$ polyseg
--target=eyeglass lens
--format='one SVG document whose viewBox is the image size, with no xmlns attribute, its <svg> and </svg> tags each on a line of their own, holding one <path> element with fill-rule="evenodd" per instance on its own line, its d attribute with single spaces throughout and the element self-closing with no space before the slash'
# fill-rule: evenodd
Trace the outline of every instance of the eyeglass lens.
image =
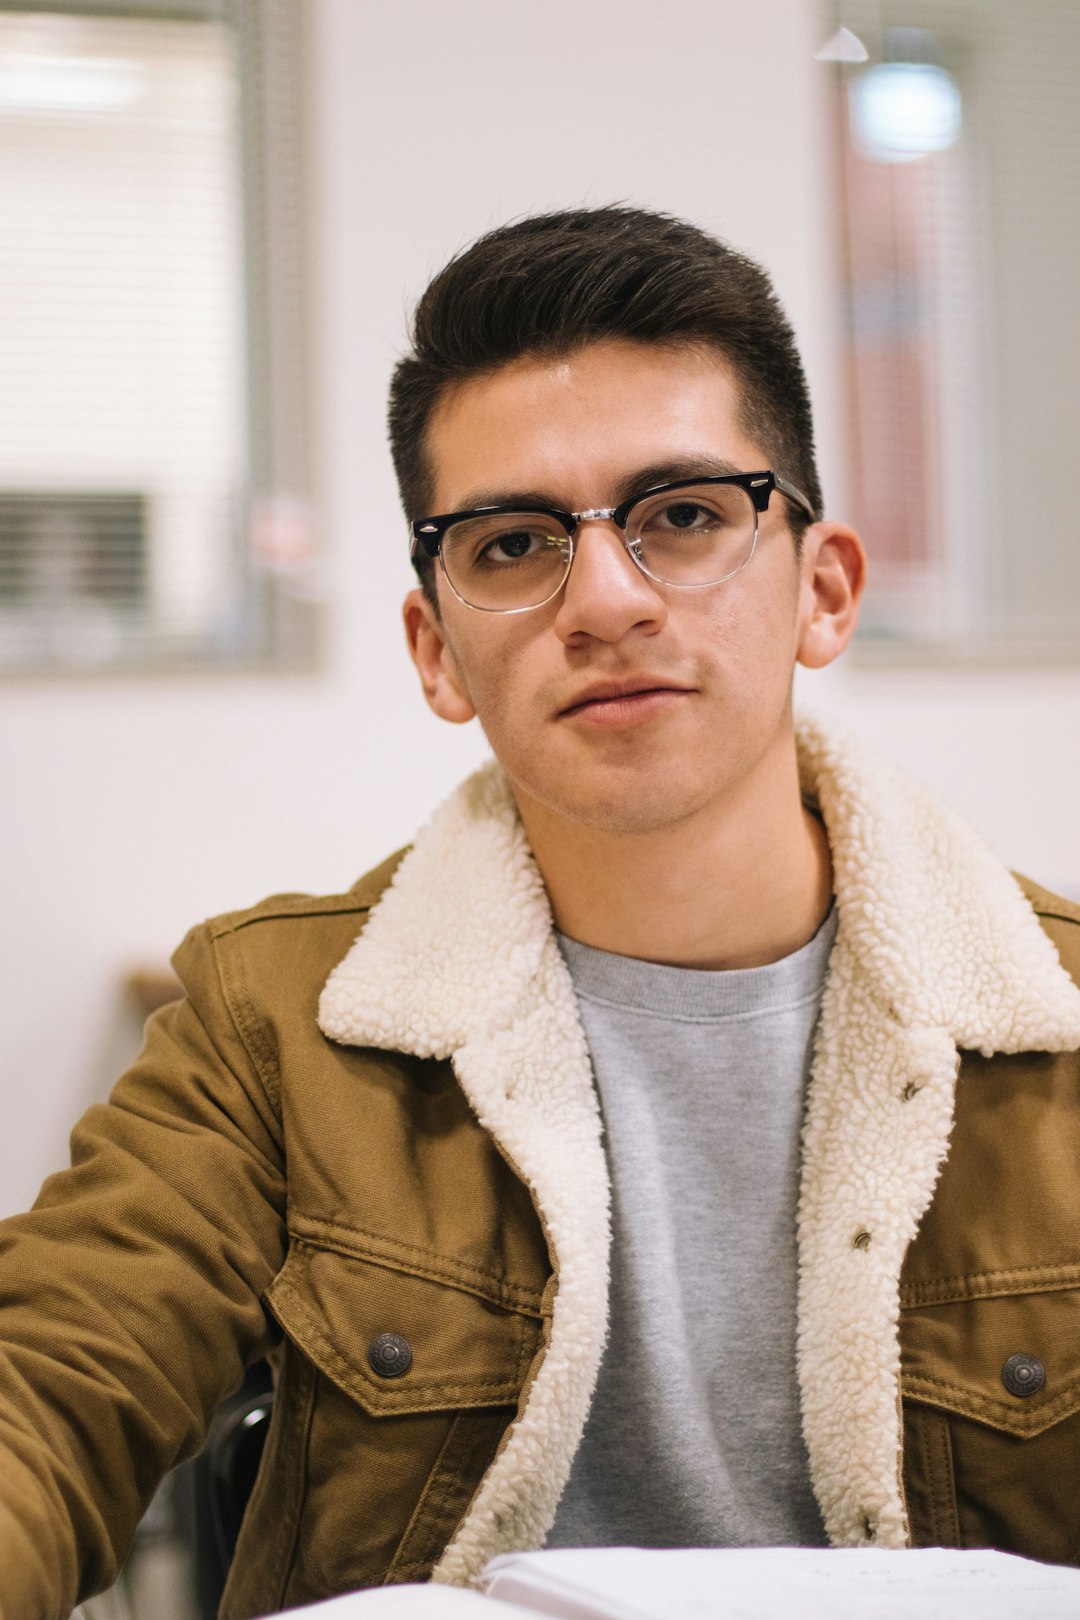
<svg viewBox="0 0 1080 1620">
<path fill-rule="evenodd" d="M 756 533 L 756 512 L 749 493 L 737 485 L 700 485 L 645 496 L 631 509 L 626 522 L 626 542 L 637 563 L 658 582 L 684 587 L 720 583 L 743 568 L 753 552 Z M 443 565 L 452 588 L 467 604 L 490 611 L 509 611 L 542 604 L 558 591 L 568 573 L 574 549 L 565 528 L 545 514 L 523 512 L 473 516 L 449 527 L 442 539 Z"/>
</svg>

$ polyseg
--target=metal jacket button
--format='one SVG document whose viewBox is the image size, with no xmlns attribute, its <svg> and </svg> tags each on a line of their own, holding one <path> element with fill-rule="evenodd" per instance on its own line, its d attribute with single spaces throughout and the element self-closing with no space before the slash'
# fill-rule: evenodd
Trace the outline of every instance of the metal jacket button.
<svg viewBox="0 0 1080 1620">
<path fill-rule="evenodd" d="M 370 1344 L 368 1350 L 368 1357 L 370 1365 L 379 1376 L 386 1378 L 395 1378 L 407 1372 L 412 1364 L 412 1352 L 408 1341 L 401 1335 L 391 1332 L 386 1332 L 377 1336 Z"/>
<path fill-rule="evenodd" d="M 1001 1372 L 1002 1381 L 1009 1392 L 1018 1397 L 1026 1397 L 1037 1393 L 1045 1385 L 1045 1369 L 1040 1360 L 1032 1355 L 1024 1353 L 1018 1353 L 1009 1357 L 1003 1365 Z"/>
</svg>

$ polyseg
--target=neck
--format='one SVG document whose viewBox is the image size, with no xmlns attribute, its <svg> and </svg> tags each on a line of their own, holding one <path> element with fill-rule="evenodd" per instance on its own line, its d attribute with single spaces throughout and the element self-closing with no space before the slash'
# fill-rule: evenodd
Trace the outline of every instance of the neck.
<svg viewBox="0 0 1080 1620">
<path fill-rule="evenodd" d="M 674 824 L 640 833 L 568 825 L 534 801 L 518 799 L 525 828 L 547 888 L 557 928 L 569 937 L 598 949 L 659 963 L 703 969 L 732 969 L 765 965 L 792 953 L 812 939 L 828 910 L 833 886 L 829 848 L 822 822 L 801 801 L 793 746 L 783 757 L 763 759 L 754 780 L 742 782 L 729 796 Z"/>
</svg>

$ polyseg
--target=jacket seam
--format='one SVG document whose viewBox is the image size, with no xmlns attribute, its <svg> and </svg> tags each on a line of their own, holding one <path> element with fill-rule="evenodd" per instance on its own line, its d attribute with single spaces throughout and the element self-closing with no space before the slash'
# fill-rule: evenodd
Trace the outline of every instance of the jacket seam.
<svg viewBox="0 0 1080 1620">
<path fill-rule="evenodd" d="M 1059 1393 L 1035 1409 L 1021 1412 L 1000 1402 L 930 1374 L 908 1374 L 901 1377 L 904 1393 L 914 1398 L 921 1392 L 929 1399 L 942 1401 L 949 1396 L 958 1411 L 981 1412 L 988 1418 L 993 1417 L 1005 1427 L 1018 1432 L 1025 1430 L 1038 1431 L 1075 1410 L 1080 1389 L 1080 1379 L 1074 1379 Z"/>
<path fill-rule="evenodd" d="M 1080 927 L 1080 917 L 1077 907 L 1062 894 L 1055 894 L 1029 878 L 1026 879 L 1040 894 L 1040 900 L 1032 899 L 1029 893 L 1026 900 L 1037 917 L 1052 917 L 1053 921 L 1071 923 L 1074 928 Z"/>
<path fill-rule="evenodd" d="M 231 913 L 211 920 L 207 925 L 212 939 L 218 940 L 262 923 L 311 919 L 366 913 L 372 909 L 373 902 L 360 901 L 351 896 L 342 898 L 340 903 L 325 899 L 300 901 L 295 907 L 280 906 L 271 911 L 256 910 L 251 913 Z"/>
<path fill-rule="evenodd" d="M 383 1577 L 383 1584 L 387 1584 L 393 1576 L 414 1571 L 429 1566 L 427 1561 L 415 1558 L 401 1561 L 400 1553 L 407 1548 L 424 1516 L 426 1507 L 434 1507 L 437 1511 L 440 1488 L 445 1496 L 444 1462 L 451 1447 L 451 1443 L 463 1417 L 459 1412 L 454 1414 L 448 1426 L 445 1438 L 422 1489 L 394 1555 Z"/>
<path fill-rule="evenodd" d="M 535 1347 L 529 1343 L 530 1336 L 522 1329 L 518 1335 L 518 1354 L 514 1374 L 514 1379 L 519 1395 L 524 1380 L 527 1362 L 535 1352 Z M 539 1325 L 536 1336 L 539 1337 Z"/>
<path fill-rule="evenodd" d="M 490 1430 L 474 1422 L 465 1424 L 464 1414 L 458 1413 L 452 1428 L 452 1436 L 456 1436 L 460 1426 L 465 1442 L 449 1459 L 452 1470 L 444 1469 L 442 1478 L 435 1481 L 432 1495 L 436 1509 L 444 1511 L 452 1504 L 455 1484 L 460 1488 L 462 1476 L 475 1475 L 478 1456 L 490 1447 Z M 394 1568 L 398 1577 L 405 1575 L 428 1575 L 449 1542 L 436 1540 L 427 1558 L 408 1558 Z M 475 1497 L 487 1473 L 487 1469 L 481 1469 L 481 1481 L 472 1490 L 462 1512 L 457 1515 L 457 1527 L 467 1518 L 470 1503 Z M 496 1451 L 501 1451 L 512 1424 L 508 1422 L 503 1425 L 503 1432 Z"/>
<path fill-rule="evenodd" d="M 234 963 L 229 961 L 225 952 L 219 948 L 222 941 L 216 938 L 213 942 L 223 994 L 233 1022 L 250 1060 L 264 1087 L 280 1122 L 282 1115 L 279 1068 L 276 1055 L 263 1039 L 238 952 Z"/>
<path fill-rule="evenodd" d="M 1015 869 L 1010 869 L 1010 874 L 1023 893 L 1034 914 L 1038 917 L 1046 917 L 1080 926 L 1080 906 L 1066 897 L 1055 893 Z"/>
<path fill-rule="evenodd" d="M 298 907 L 294 910 L 282 909 L 248 916 L 230 917 L 214 934 L 215 939 L 265 923 L 355 915 L 366 913 L 371 910 L 371 903 L 352 901 L 346 904 L 336 905 L 326 903 Z"/>
<path fill-rule="evenodd" d="M 1025 1266 L 990 1272 L 942 1277 L 929 1282 L 905 1284 L 901 1291 L 901 1310 L 916 1308 L 923 1305 L 956 1302 L 973 1297 L 998 1297 L 1013 1294 L 1064 1291 L 1080 1286 L 1080 1262 L 1065 1266 Z"/>
<path fill-rule="evenodd" d="M 958 1516 L 952 1465 L 951 1444 L 947 1421 L 940 1412 L 935 1412 L 932 1423 L 929 1419 L 920 1424 L 920 1438 L 929 1485 L 935 1533 L 942 1545 L 960 1547 L 960 1538 Z M 931 1443 L 931 1429 L 941 1458 L 935 1459 Z M 940 1459 L 940 1472 L 937 1464 Z"/>
<path fill-rule="evenodd" d="M 462 1421 L 462 1415 L 459 1411 L 453 1418 L 446 1442 L 427 1482 L 405 1537 L 424 1527 L 424 1519 L 437 1520 L 445 1511 L 457 1481 L 443 1466 L 445 1455 L 451 1440 Z M 429 1572 L 447 1541 L 438 1542 L 438 1537 L 431 1558 L 412 1558 L 391 1564 L 387 1576 L 411 1576 Z"/>
<path fill-rule="evenodd" d="M 404 1261 L 394 1262 L 394 1250 L 420 1257 L 427 1264 L 422 1268 L 414 1266 L 414 1273 L 436 1282 L 452 1284 L 500 1306 L 539 1318 L 541 1314 L 541 1295 L 536 1291 L 509 1282 L 468 1262 L 451 1259 L 416 1245 L 385 1237 L 361 1227 L 348 1227 L 316 1217 L 297 1215 L 290 1223 L 290 1231 L 302 1243 L 309 1243 L 315 1235 L 340 1234 L 336 1242 L 327 1237 L 322 1244 L 325 1249 L 392 1270 L 399 1270 Z M 353 1235 L 385 1248 L 385 1253 L 377 1253 L 347 1241 Z"/>
<path fill-rule="evenodd" d="M 275 1537 L 259 1576 L 265 1583 L 258 1598 L 260 1614 L 265 1604 L 272 1604 L 274 1613 L 282 1607 L 295 1566 L 298 1542 L 307 1489 L 308 1455 L 318 1373 L 313 1363 L 294 1347 L 297 1366 L 295 1389 L 283 1382 L 275 1396 L 274 1424 L 280 1411 L 281 1430 L 276 1458 L 265 1452 L 249 1504 L 260 1518 L 264 1499 L 272 1488 L 282 1499 L 282 1534 Z M 220 1620 L 236 1620 L 239 1615 L 250 1612 L 251 1598 L 243 1584 L 235 1597 L 232 1588 L 232 1573 L 238 1571 L 239 1561 L 235 1560 L 220 1608 Z"/>
<path fill-rule="evenodd" d="M 283 1563 L 283 1572 L 276 1601 L 280 1604 L 284 1602 L 296 1563 L 300 1537 L 300 1530 L 308 1488 L 309 1454 L 316 1397 L 318 1372 L 313 1366 L 310 1373 L 299 1430 L 300 1446 L 300 1457 L 297 1472 L 300 1482 L 295 1501 L 295 1511 Z"/>
</svg>

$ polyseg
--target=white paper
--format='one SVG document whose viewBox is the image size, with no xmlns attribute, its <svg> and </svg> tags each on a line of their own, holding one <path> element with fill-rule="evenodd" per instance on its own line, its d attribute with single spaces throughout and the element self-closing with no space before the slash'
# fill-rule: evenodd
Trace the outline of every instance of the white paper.
<svg viewBox="0 0 1080 1620">
<path fill-rule="evenodd" d="M 319 1603 L 288 1611 L 288 1620 L 375 1620 L 466 1620 L 529 1620 L 523 1609 L 475 1592 L 439 1584 L 403 1584 L 374 1588 L 345 1594 Z"/>
<path fill-rule="evenodd" d="M 1080 1615 L 1080 1572 L 991 1551 L 758 1549 L 662 1551 L 625 1549 L 571 1549 L 508 1555 L 489 1563 L 481 1583 L 488 1595 L 561 1620 L 1077 1620 Z"/>
</svg>

